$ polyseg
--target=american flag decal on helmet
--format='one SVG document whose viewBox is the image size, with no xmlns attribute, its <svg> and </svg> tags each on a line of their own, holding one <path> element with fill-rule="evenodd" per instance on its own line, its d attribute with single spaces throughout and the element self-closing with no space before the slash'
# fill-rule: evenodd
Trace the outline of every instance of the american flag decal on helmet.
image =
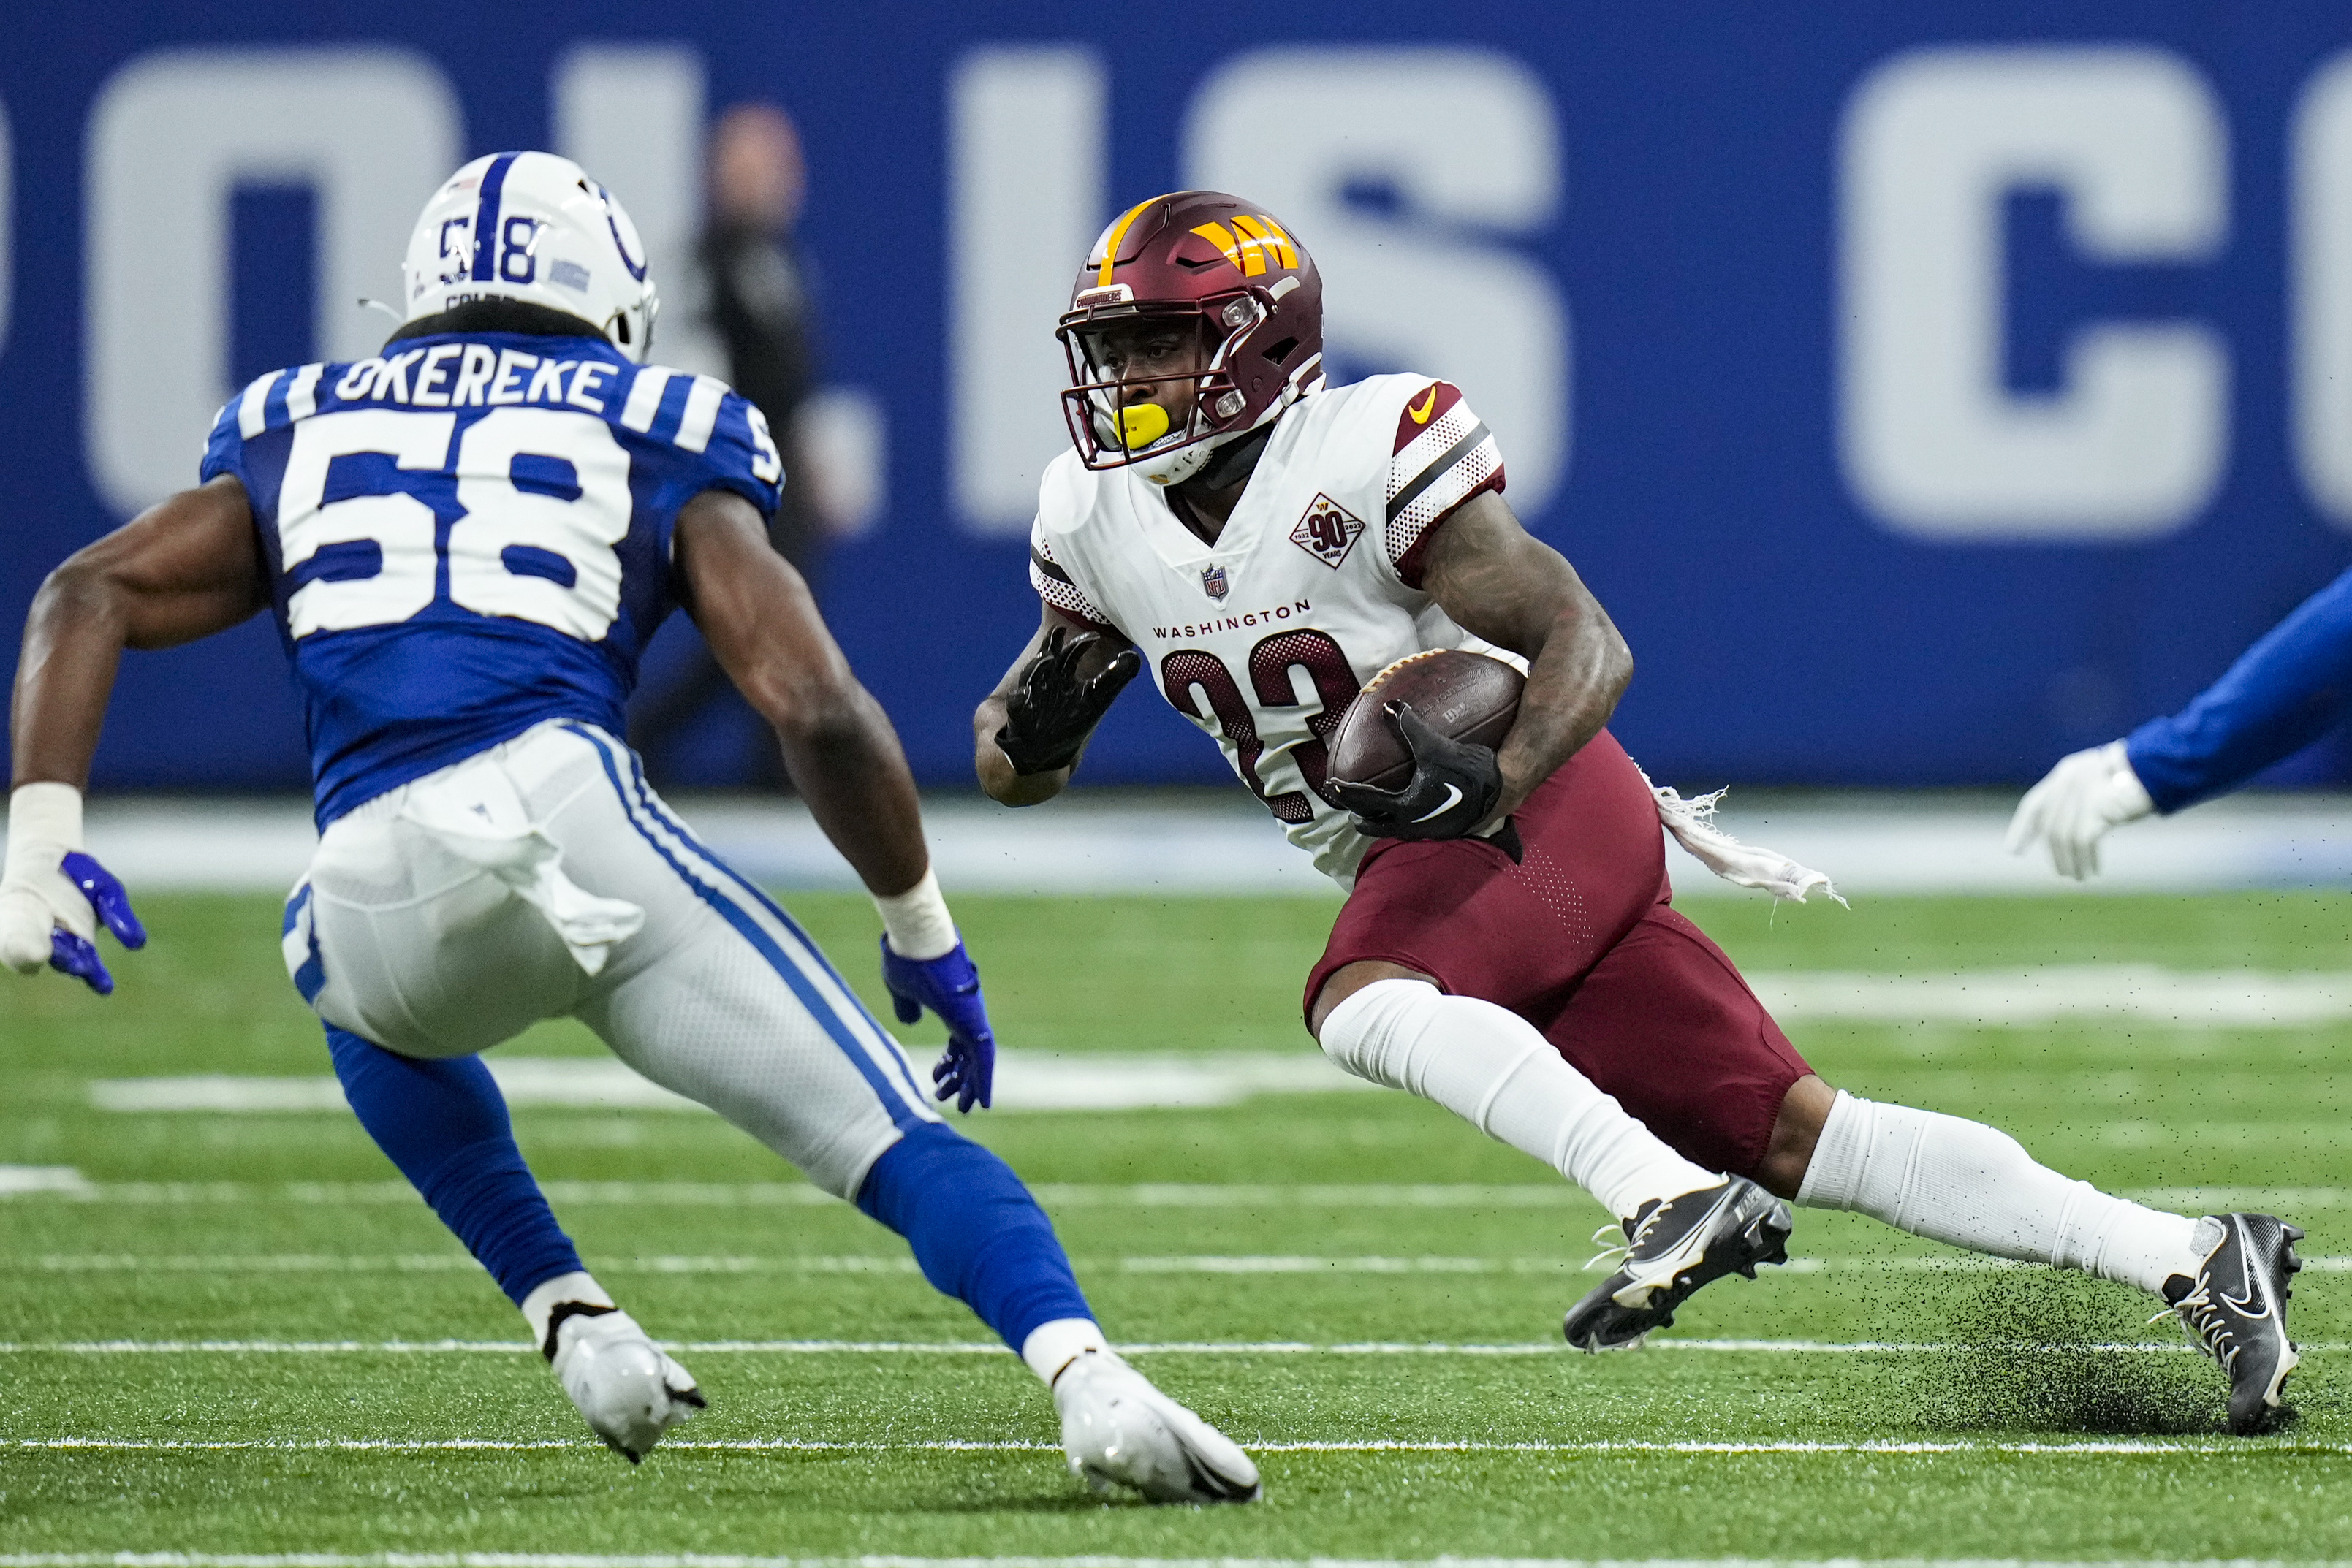
<svg viewBox="0 0 2352 1568">
<path fill-rule="evenodd" d="M 1419 586 L 1419 549 L 1433 525 L 1480 490 L 1504 488 L 1504 466 L 1497 444 L 1453 384 L 1436 381 L 1413 392 L 1400 414 L 1386 489 L 1385 546 L 1391 559 L 1407 584 Z"/>
</svg>

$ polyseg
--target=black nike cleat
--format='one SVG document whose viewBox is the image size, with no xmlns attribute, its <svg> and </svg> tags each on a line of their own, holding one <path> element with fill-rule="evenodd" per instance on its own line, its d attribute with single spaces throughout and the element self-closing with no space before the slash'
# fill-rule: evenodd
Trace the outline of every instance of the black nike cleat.
<svg viewBox="0 0 2352 1568">
<path fill-rule="evenodd" d="M 1747 1178 L 1732 1177 L 1721 1184 L 1644 1205 L 1622 1225 L 1628 1242 L 1615 1272 L 1566 1313 L 1562 1330 L 1570 1345 L 1589 1352 L 1633 1347 L 1651 1331 L 1672 1324 L 1674 1309 L 1702 1286 L 1734 1271 L 1753 1280 L 1758 1264 L 1787 1262 L 1786 1242 L 1793 1228 L 1790 1208 Z"/>
<path fill-rule="evenodd" d="M 2260 1433 L 2281 1414 L 2281 1387 L 2300 1361 L 2296 1348 L 2288 1341 L 2285 1311 L 2289 1279 L 2303 1267 L 2292 1245 L 2305 1237 L 2301 1229 L 2268 1215 L 2234 1213 L 2203 1218 L 2199 1226 L 2217 1226 L 2221 1233 L 2194 1276 L 2174 1275 L 2165 1282 L 2162 1293 L 2197 1346 L 2214 1358 L 2230 1379 L 2229 1417 L 2233 1435 Z"/>
</svg>

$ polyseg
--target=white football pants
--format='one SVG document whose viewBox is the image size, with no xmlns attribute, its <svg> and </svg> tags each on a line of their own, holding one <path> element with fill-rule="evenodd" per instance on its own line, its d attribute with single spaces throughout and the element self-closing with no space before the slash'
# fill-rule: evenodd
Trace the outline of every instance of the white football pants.
<svg viewBox="0 0 2352 1568">
<path fill-rule="evenodd" d="M 576 1016 L 644 1077 L 715 1110 L 837 1195 L 852 1198 L 872 1162 L 917 1123 L 939 1120 L 904 1053 L 784 912 L 706 851 L 645 782 L 634 753 L 609 735 L 584 724 L 557 721 L 371 800 L 331 823 L 288 905 L 283 943 L 289 974 L 321 1019 L 388 1050 L 420 1059 L 472 1055 L 547 1018 Z"/>
</svg>

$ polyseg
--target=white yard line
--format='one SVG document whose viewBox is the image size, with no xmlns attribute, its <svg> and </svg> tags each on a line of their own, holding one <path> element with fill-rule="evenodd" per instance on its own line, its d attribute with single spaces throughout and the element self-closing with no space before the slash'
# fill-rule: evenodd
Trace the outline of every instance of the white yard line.
<svg viewBox="0 0 2352 1568">
<path fill-rule="evenodd" d="M 1769 1009 L 1782 1020 L 2021 1027 L 2107 1019 L 2190 1029 L 2281 1028 L 2352 1020 L 2352 974 L 2341 972 L 2179 971 L 2147 965 L 2082 965 L 1944 972 L 1747 971 L 1747 977 Z"/>
<path fill-rule="evenodd" d="M 1197 1255 L 1073 1259 L 1080 1270 L 1140 1274 L 1275 1275 L 1488 1275 L 1540 1276 L 1605 1272 L 1609 1264 L 1561 1257 Z M 93 1253 L 41 1255 L 0 1260 L 0 1267 L 37 1273 L 270 1274 L 330 1273 L 472 1273 L 480 1266 L 461 1253 L 379 1256 L 320 1254 L 257 1255 L 148 1255 Z M 920 1271 L 910 1255 L 711 1256 L 667 1255 L 599 1259 L 598 1271 L 616 1275 L 761 1275 L 909 1274 Z M 1798 1257 L 1759 1274 L 1761 1281 L 1785 1274 L 1994 1272 L 2033 1269 L 2040 1265 L 1966 1255 L 1914 1257 Z M 2352 1272 L 2352 1256 L 2314 1256 L 2302 1260 L 2306 1272 Z"/>
<path fill-rule="evenodd" d="M 2079 965 L 2024 970 L 1906 974 L 1819 971 L 1757 971 L 1748 976 L 1759 996 L 1784 1021 L 1835 1021 L 1916 1026 L 2032 1027 L 2098 1019 L 2183 1029 L 2305 1027 L 2352 1021 L 2352 973 L 2176 972 L 2147 966 Z M 998 1061 L 995 1101 L 998 1113 L 1214 1108 L 1270 1095 L 1361 1092 L 1373 1088 L 1305 1047 L 1294 1051 L 1174 1054 L 1003 1052 Z M 226 1114 L 346 1112 L 344 1094 L 333 1076 L 196 1075 L 91 1081 L 86 1092 L 95 1108 L 114 1112 Z M 516 1108 L 697 1113 L 699 1106 L 646 1081 L 610 1057 L 537 1058 L 491 1053 L 487 1061 L 509 1103 Z M 0 1192 L 52 1190 L 68 1176 L 57 1167 L 14 1167 L 16 1186 L 0 1177 Z"/>
<path fill-rule="evenodd" d="M 1097 1555 L 1058 1557 L 1016 1556 L 930 1558 L 887 1554 L 842 1558 L 799 1558 L 702 1554 L 603 1555 L 569 1553 L 436 1552 L 253 1554 L 121 1552 L 110 1553 L 0 1553 L 0 1568 L 2289 1568 L 2284 1560 L 2245 1559 L 2172 1562 L 2159 1559 L 2102 1561 L 1966 1558 L 1796 1559 L 1647 1559 L 1596 1560 L 1454 1557 L 1422 1560 L 1317 1558 L 1156 1558 Z"/>
<path fill-rule="evenodd" d="M 1498 1184 L 1034 1184 L 1030 1189 L 1048 1208 L 1325 1209 L 1595 1209 L 1596 1204 L 1565 1182 Z M 0 1166 L 0 1200 L 91 1203 L 131 1207 L 291 1205 L 333 1207 L 412 1207 L 420 1201 L 414 1188 L 404 1181 L 260 1183 L 95 1181 L 72 1167 Z M 557 1179 L 541 1185 L 558 1207 L 796 1207 L 839 1205 L 835 1196 L 802 1182 L 583 1181 Z M 2119 1196 L 2168 1209 L 2194 1213 L 2250 1209 L 2287 1214 L 2352 1207 L 2352 1186 L 2166 1186 L 2126 1189 Z"/>
<path fill-rule="evenodd" d="M 2352 972 L 2174 971 L 2139 965 L 2074 965 L 2028 969 L 1916 973 L 1757 971 L 1748 976 L 1761 998 L 1782 1020 L 2014 1028 L 2103 1019 L 2186 1029 L 2297 1028 L 2352 1021 Z M 998 1061 L 995 1099 L 998 1112 L 1192 1109 L 1228 1106 L 1263 1096 L 1365 1091 L 1373 1086 L 1336 1068 L 1318 1051 L 1174 1054 L 1003 1052 Z M 91 1081 L 87 1093 L 97 1109 L 126 1113 L 275 1113 L 346 1111 L 343 1091 L 333 1076 L 199 1075 Z M 487 1061 L 509 1104 L 518 1108 L 693 1113 L 700 1107 L 648 1082 L 610 1057 L 538 1058 L 492 1053 Z M 20 1175 L 0 1181 L 0 1192 L 52 1190 L 65 1178 L 56 1167 L 9 1167 Z"/>
<path fill-rule="evenodd" d="M 2238 1439 L 2095 1439 L 2077 1442 L 1866 1440 L 1657 1441 L 1654 1440 L 1523 1441 L 1366 1439 L 1251 1442 L 1242 1445 L 1253 1454 L 1449 1454 L 1611 1455 L 2011 1455 L 2250 1457 L 2267 1454 L 2352 1455 L 2352 1444 L 2273 1443 Z M 163 1452 L 457 1452 L 600 1451 L 602 1445 L 583 1438 L 531 1440 L 344 1438 L 221 1440 L 67 1437 L 0 1440 L 0 1450 Z M 1018 1440 L 839 1441 L 752 1438 L 730 1440 L 665 1440 L 663 1452 L 1061 1453 L 1058 1444 Z M 0 1568 L 26 1559 L 0 1554 Z"/>
<path fill-rule="evenodd" d="M 140 1355 L 228 1354 L 536 1354 L 536 1347 L 523 1342 L 439 1340 L 436 1341 L 127 1340 L 0 1342 L 0 1354 Z M 1527 1357 L 1575 1354 L 1560 1341 L 1485 1343 L 1425 1342 L 1171 1342 L 1125 1343 L 1115 1347 L 1125 1354 Z M 2003 1347 L 2035 1354 L 2194 1354 L 2183 1340 L 2045 1345 L 2021 1343 L 2008 1347 L 1903 1342 L 1825 1342 L 1804 1340 L 1660 1338 L 1648 1342 L 1653 1351 L 1745 1354 L 1915 1354 Z M 658 1343 L 679 1354 L 740 1354 L 1009 1355 L 1003 1344 L 984 1342 L 901 1342 L 829 1340 L 720 1340 Z M 2301 1344 L 2306 1353 L 2352 1350 L 2352 1343 L 2314 1343 Z"/>
<path fill-rule="evenodd" d="M 1305 1208 L 1509 1208 L 1594 1207 L 1585 1194 L 1565 1184 L 1034 1184 L 1030 1190 L 1048 1207 Z M 95 1182 L 67 1167 L 1 1167 L 47 1173 L 12 1188 L 0 1181 L 0 1196 L 138 1206 L 285 1204 L 324 1207 L 413 1206 L 421 1200 L 405 1181 L 259 1183 L 230 1182 Z M 542 1182 L 542 1190 L 558 1206 L 721 1207 L 824 1207 L 843 1201 L 822 1189 L 799 1182 L 584 1181 L 558 1179 Z"/>
<path fill-rule="evenodd" d="M 1297 1051 L 1179 1054 L 1001 1052 L 997 1060 L 994 1102 L 997 1111 L 1082 1111 L 1210 1108 L 1234 1105 L 1262 1095 L 1362 1092 L 1377 1087 L 1340 1070 L 1305 1042 Z M 89 1101 L 100 1110 L 127 1113 L 273 1113 L 347 1111 L 343 1090 L 333 1076 L 278 1077 L 202 1073 L 198 1075 L 92 1081 L 88 1086 Z M 516 1108 L 701 1113 L 700 1105 L 654 1084 L 611 1057 L 539 1058 L 492 1053 L 485 1059 L 509 1105 Z"/>
</svg>

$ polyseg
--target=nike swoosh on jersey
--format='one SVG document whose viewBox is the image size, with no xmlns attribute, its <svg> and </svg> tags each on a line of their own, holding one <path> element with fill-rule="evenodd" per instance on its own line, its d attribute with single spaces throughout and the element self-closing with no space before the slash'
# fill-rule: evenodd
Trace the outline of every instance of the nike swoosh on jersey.
<svg viewBox="0 0 2352 1568">
<path fill-rule="evenodd" d="M 1433 384 L 1416 406 L 1409 406 L 1407 412 L 1416 423 L 1425 424 L 1431 416 L 1437 388 Z"/>
<path fill-rule="evenodd" d="M 1460 788 L 1448 782 L 1445 787 L 1449 796 L 1446 800 L 1429 812 L 1413 820 L 1415 823 L 1426 822 L 1450 810 L 1464 798 Z"/>
</svg>

